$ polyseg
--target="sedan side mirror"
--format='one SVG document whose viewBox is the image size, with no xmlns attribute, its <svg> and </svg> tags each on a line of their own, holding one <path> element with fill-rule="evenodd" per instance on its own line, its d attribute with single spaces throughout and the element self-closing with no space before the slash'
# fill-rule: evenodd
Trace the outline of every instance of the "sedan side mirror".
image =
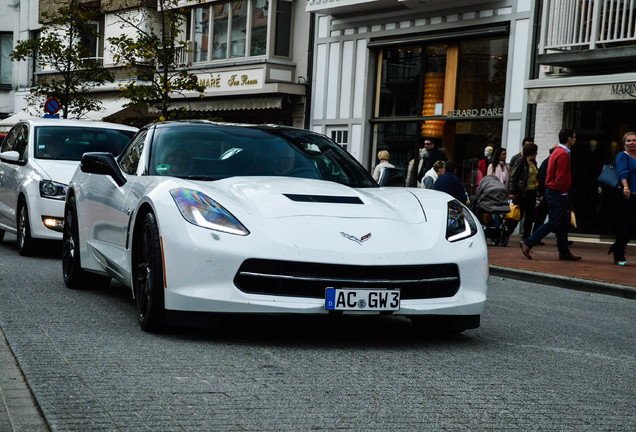
<svg viewBox="0 0 636 432">
<path fill-rule="evenodd" d="M 0 159 L 4 161 L 11 162 L 19 162 L 20 158 L 20 156 L 19 152 L 15 151 L 8 151 L 0 153 Z"/>
<path fill-rule="evenodd" d="M 107 152 L 90 152 L 84 154 L 81 159 L 80 168 L 82 172 L 96 174 L 107 175 L 111 176 L 118 186 L 122 186 L 126 183 L 126 179 L 112 154 Z"/>
</svg>

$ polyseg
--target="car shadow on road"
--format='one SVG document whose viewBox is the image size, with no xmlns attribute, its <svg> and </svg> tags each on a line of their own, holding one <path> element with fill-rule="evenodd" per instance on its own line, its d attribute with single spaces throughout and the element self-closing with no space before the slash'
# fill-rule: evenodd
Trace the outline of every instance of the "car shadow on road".
<svg viewBox="0 0 636 432">
<path fill-rule="evenodd" d="M 198 341 L 218 342 L 248 345 L 264 345 L 295 347 L 329 346 L 338 349 L 349 347 L 376 347 L 380 348 L 395 347 L 450 344 L 454 345 L 471 344 L 475 342 L 470 330 L 460 334 L 452 334 L 437 328 L 424 328 L 414 326 L 407 318 L 395 316 L 272 316 L 228 315 L 219 320 L 214 327 L 169 327 L 162 333 L 165 337 Z"/>
</svg>

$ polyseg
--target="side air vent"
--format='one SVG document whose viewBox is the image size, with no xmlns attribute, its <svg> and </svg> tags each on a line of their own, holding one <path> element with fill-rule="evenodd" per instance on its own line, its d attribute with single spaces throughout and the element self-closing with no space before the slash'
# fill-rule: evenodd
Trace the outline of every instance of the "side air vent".
<svg viewBox="0 0 636 432">
<path fill-rule="evenodd" d="M 364 204 L 358 197 L 340 196 L 333 196 L 311 195 L 289 194 L 283 194 L 292 201 L 301 202 L 330 203 L 343 204 Z"/>
</svg>

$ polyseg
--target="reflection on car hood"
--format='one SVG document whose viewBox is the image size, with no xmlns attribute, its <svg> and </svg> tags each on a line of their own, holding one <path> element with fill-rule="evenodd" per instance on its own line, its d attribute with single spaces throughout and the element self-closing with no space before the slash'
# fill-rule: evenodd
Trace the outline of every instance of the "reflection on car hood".
<svg viewBox="0 0 636 432">
<path fill-rule="evenodd" d="M 33 165 L 40 171 L 43 176 L 48 176 L 51 180 L 68 185 L 79 164 L 79 161 L 57 160 L 37 159 L 33 161 Z"/>
<path fill-rule="evenodd" d="M 417 198 L 405 188 L 368 188 L 356 189 L 343 185 L 326 181 L 297 178 L 267 177 L 234 177 L 213 182 L 192 182 L 204 187 L 197 188 L 209 195 L 231 211 L 235 205 L 256 217 L 269 218 L 279 218 L 295 216 L 315 216 L 357 218 L 376 218 L 397 220 L 409 223 L 425 223 L 425 215 Z M 227 197 L 222 199 L 221 194 Z M 207 188 L 213 190 L 206 192 Z"/>
</svg>

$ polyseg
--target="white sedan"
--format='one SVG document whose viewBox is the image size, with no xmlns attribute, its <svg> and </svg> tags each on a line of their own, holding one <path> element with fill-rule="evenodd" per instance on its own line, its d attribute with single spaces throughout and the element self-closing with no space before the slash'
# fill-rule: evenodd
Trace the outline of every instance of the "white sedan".
<svg viewBox="0 0 636 432">
<path fill-rule="evenodd" d="M 442 324 L 451 332 L 478 327 L 486 299 L 488 272 L 487 248 L 484 235 L 472 212 L 445 193 L 422 189 L 380 187 L 359 163 L 326 136 L 288 127 L 235 125 L 195 121 L 156 123 L 142 129 L 117 159 L 106 153 L 86 153 L 68 188 L 65 213 L 63 257 L 63 276 L 67 287 L 78 288 L 115 279 L 130 287 L 136 301 L 139 323 L 145 331 L 155 331 L 167 324 L 181 324 L 223 313 L 280 314 L 390 314 L 410 317 L 415 323 Z"/>
<path fill-rule="evenodd" d="M 30 119 L 19 122 L 11 129 L 2 143 L 0 151 L 0 240 L 2 240 L 6 231 L 17 234 L 17 246 L 20 254 L 27 255 L 35 251 L 35 240 L 62 240 L 62 233 L 64 203 L 67 185 L 76 169 L 83 153 L 89 151 L 108 151 L 118 155 L 138 129 L 117 124 L 75 120 L 47 119 Z"/>
</svg>

